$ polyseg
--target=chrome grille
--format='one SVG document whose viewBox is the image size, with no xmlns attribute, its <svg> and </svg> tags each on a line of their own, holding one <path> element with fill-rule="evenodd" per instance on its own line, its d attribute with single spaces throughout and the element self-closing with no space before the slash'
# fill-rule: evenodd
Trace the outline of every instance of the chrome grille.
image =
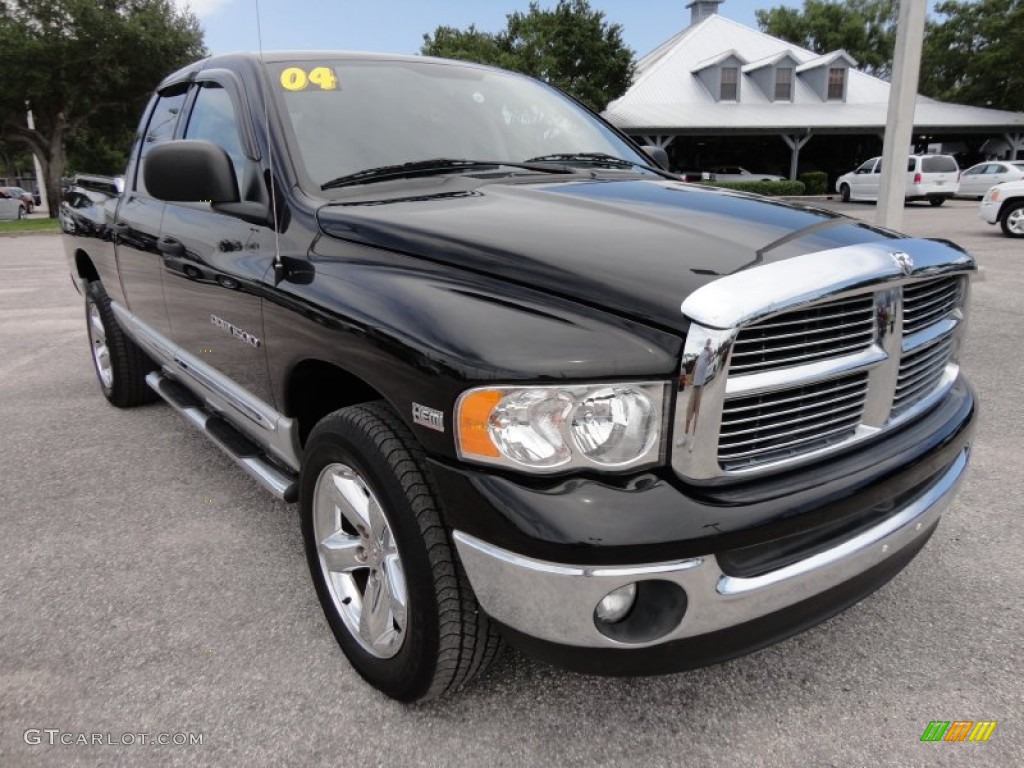
<svg viewBox="0 0 1024 768">
<path fill-rule="evenodd" d="M 925 412 L 947 394 L 958 378 L 957 354 L 964 333 L 964 307 L 969 291 L 968 275 L 977 267 L 970 255 L 937 241 L 905 239 L 898 243 L 880 242 L 837 248 L 761 265 L 716 279 L 689 295 L 681 307 L 690 324 L 683 350 L 674 416 L 672 466 L 688 482 L 712 482 L 785 470 L 860 445 Z"/>
<path fill-rule="evenodd" d="M 952 314 L 958 307 L 960 303 L 963 279 L 958 276 L 953 276 L 909 284 L 903 289 L 903 335 L 909 335 L 925 328 Z"/>
<path fill-rule="evenodd" d="M 719 460 L 725 468 L 737 468 L 745 464 L 778 459 L 820 448 L 849 437 L 860 422 L 867 390 L 867 373 L 861 373 L 832 380 L 727 400 L 723 408 L 718 451 Z"/>
<path fill-rule="evenodd" d="M 742 329 L 737 336 L 731 356 L 730 371 L 734 374 L 745 374 L 780 369 L 863 350 L 872 343 L 874 336 L 874 297 L 869 294 L 821 304 L 784 314 Z"/>
<path fill-rule="evenodd" d="M 934 342 L 904 354 L 900 364 L 892 410 L 892 418 L 897 418 L 933 391 L 941 380 L 946 368 L 952 357 L 953 335 L 949 332 Z"/>
</svg>

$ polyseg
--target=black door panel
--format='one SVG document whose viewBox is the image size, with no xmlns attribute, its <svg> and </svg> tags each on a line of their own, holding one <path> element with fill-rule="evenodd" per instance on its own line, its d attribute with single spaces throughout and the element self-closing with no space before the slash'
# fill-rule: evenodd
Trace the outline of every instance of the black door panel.
<svg viewBox="0 0 1024 768">
<path fill-rule="evenodd" d="M 164 292 L 174 340 L 181 349 L 215 368 L 267 403 L 273 403 L 267 372 L 263 333 L 261 298 L 263 277 L 272 271 L 274 248 L 273 234 L 269 229 L 251 225 L 231 217 L 188 206 L 170 204 L 165 212 L 161 245 Z"/>
<path fill-rule="evenodd" d="M 134 193 L 129 193 L 119 206 L 117 222 L 114 227 L 114 235 L 118 268 L 128 307 L 144 322 L 163 335 L 170 338 L 171 330 L 167 314 L 165 310 L 161 279 L 161 260 L 157 245 L 165 203 Z"/>
<path fill-rule="evenodd" d="M 263 340 L 262 303 L 262 280 L 272 270 L 275 247 L 274 230 L 214 211 L 208 203 L 168 203 L 157 248 L 161 256 L 164 293 L 174 339 L 181 351 L 193 355 L 268 404 L 273 404 Z M 240 199 L 253 202 L 248 195 L 259 193 L 259 184 L 245 184 L 244 180 L 260 180 L 259 165 L 242 139 L 243 129 L 237 117 L 240 94 L 213 80 L 197 83 L 184 138 L 211 141 L 227 151 L 240 182 L 256 191 L 239 189 Z"/>
</svg>

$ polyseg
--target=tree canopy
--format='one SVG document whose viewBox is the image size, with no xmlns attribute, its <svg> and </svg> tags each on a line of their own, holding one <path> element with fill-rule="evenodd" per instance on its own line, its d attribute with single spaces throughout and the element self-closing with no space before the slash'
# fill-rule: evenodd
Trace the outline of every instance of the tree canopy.
<svg viewBox="0 0 1024 768">
<path fill-rule="evenodd" d="M 472 61 L 506 68 L 536 77 L 567 92 L 597 111 L 603 110 L 610 101 L 622 95 L 630 85 L 633 71 L 633 51 L 623 43 L 621 25 L 607 23 L 603 12 L 591 8 L 587 0 L 560 0 L 552 10 L 542 10 L 536 2 L 531 2 L 527 13 L 515 12 L 507 15 L 505 29 L 495 33 L 480 31 L 474 26 L 461 30 L 447 26 L 437 27 L 433 35 L 425 34 L 421 54 Z"/>
<path fill-rule="evenodd" d="M 82 160 L 96 160 L 108 166 L 118 161 L 121 169 L 140 112 L 149 93 L 165 74 L 204 55 L 202 31 L 193 13 L 178 10 L 171 0 L 6 0 L 0 4 L 0 133 L 5 141 L 26 145 L 40 160 L 53 216 L 70 141 Z M 26 126 L 26 108 L 32 109 L 36 129 Z M 108 170 L 89 166 L 81 170 Z"/>
<path fill-rule="evenodd" d="M 886 79 L 890 76 L 895 43 L 898 2 L 894 0 L 804 0 L 803 10 L 780 6 L 755 11 L 759 28 L 766 33 L 822 54 L 844 48 L 857 61 L 861 70 Z"/>
<path fill-rule="evenodd" d="M 1024 111 L 1024 72 L 1021 67 L 1024 57 L 1024 0 L 972 0 L 968 2 L 947 1 L 937 4 L 935 11 L 946 19 L 929 22 L 926 33 L 921 72 L 921 92 L 941 100 L 977 106 L 1019 111 Z"/>
</svg>

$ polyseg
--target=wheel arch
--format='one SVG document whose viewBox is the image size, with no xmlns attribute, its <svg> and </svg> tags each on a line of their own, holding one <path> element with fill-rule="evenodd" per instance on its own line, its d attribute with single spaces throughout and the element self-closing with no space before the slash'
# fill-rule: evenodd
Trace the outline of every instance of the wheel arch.
<svg viewBox="0 0 1024 768">
<path fill-rule="evenodd" d="M 74 256 L 75 269 L 78 277 L 88 282 L 92 282 L 100 280 L 98 272 L 90 256 L 83 249 L 76 249 Z"/>
<path fill-rule="evenodd" d="M 1024 202 L 1024 195 L 1019 195 L 1005 199 L 1001 203 L 1000 208 L 997 216 L 997 220 L 1002 218 L 1008 208 L 1019 203 Z"/>
<path fill-rule="evenodd" d="M 308 358 L 300 361 L 291 368 L 284 382 L 283 397 L 284 412 L 297 422 L 299 445 L 303 447 L 313 427 L 325 416 L 343 407 L 384 399 L 384 395 L 362 378 L 334 363 L 314 358 Z"/>
</svg>

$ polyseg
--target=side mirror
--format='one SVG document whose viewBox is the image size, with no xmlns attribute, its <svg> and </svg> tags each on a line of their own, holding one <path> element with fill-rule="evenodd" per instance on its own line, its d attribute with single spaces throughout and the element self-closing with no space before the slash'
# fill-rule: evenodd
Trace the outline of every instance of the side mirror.
<svg viewBox="0 0 1024 768">
<path fill-rule="evenodd" d="M 211 142 L 196 140 L 179 140 L 160 144 L 152 148 L 144 159 L 143 175 L 146 188 L 154 198 L 171 202 L 190 202 L 235 203 L 239 201 L 237 178 L 231 161 L 224 149 Z"/>
<path fill-rule="evenodd" d="M 641 148 L 644 153 L 649 156 L 656 166 L 664 170 L 669 170 L 669 159 L 667 153 L 663 148 L 651 145 L 643 145 Z"/>
<path fill-rule="evenodd" d="M 223 148 L 209 141 L 197 140 L 177 140 L 164 143 L 152 148 L 144 159 L 143 176 L 146 188 L 153 197 L 170 202 L 209 202 L 214 211 L 254 224 L 265 226 L 274 226 L 270 210 L 261 203 L 240 201 L 236 174 L 230 158 Z"/>
</svg>

